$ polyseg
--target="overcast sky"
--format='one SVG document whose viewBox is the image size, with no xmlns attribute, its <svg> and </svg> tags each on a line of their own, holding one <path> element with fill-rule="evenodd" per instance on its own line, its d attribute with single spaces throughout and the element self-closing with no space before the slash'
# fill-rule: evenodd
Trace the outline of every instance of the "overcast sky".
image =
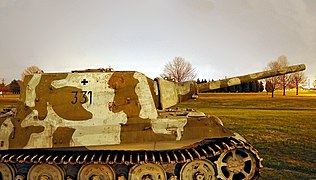
<svg viewBox="0 0 316 180">
<path fill-rule="evenodd" d="M 142 72 L 151 78 L 155 78 L 161 74 L 165 64 L 176 56 L 181 56 L 191 63 L 196 69 L 200 78 L 214 79 L 245 74 L 263 70 L 269 62 L 275 60 L 282 55 L 287 56 L 290 63 L 295 64 L 305 63 L 307 67 L 306 74 L 312 78 L 316 78 L 316 0 L 310 0 L 110 0 L 0 0 L 0 79 L 5 78 L 7 84 L 13 79 L 20 79 L 21 74 L 26 67 L 35 65 L 47 72 L 60 72 L 90 68 L 105 68 L 110 66 L 116 70 L 134 70 Z"/>
</svg>

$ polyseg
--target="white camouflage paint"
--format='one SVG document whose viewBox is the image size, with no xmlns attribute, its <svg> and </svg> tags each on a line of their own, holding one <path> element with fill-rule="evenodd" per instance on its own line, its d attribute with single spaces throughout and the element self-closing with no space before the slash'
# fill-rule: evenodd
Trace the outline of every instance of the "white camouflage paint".
<svg viewBox="0 0 316 180">
<path fill-rule="evenodd" d="M 135 88 L 135 91 L 138 97 L 139 102 L 141 106 L 139 117 L 145 119 L 156 119 L 158 115 L 154 102 L 150 89 L 150 88 L 148 84 L 147 77 L 141 73 L 137 72 L 136 71 L 133 77 L 139 81 Z"/>
<path fill-rule="evenodd" d="M 0 137 L 4 138 L 5 139 L 0 139 L 0 143 L 3 143 L 3 146 L 0 146 L 0 150 L 8 149 L 9 147 L 9 141 L 10 135 L 13 130 L 13 126 L 14 127 L 12 123 L 10 118 L 7 118 L 2 124 L 0 127 Z"/>
<path fill-rule="evenodd" d="M 184 95 L 189 93 L 190 91 L 191 86 L 191 82 L 183 82 L 185 83 L 177 84 L 177 91 L 179 95 Z"/>
<path fill-rule="evenodd" d="M 24 148 L 47 148 L 52 147 L 52 136 L 53 130 L 57 129 L 52 125 L 48 124 L 45 120 L 43 121 L 38 119 L 38 111 L 36 110 L 34 110 L 22 121 L 21 126 L 23 128 L 30 126 L 42 126 L 45 128 L 43 132 L 39 133 L 32 133 L 29 140 L 27 144 Z"/>
<path fill-rule="evenodd" d="M 47 106 L 48 113 L 46 118 L 42 121 L 33 118 L 35 114 L 30 115 L 32 118 L 22 121 L 22 127 L 43 125 L 46 129 L 41 133 L 33 133 L 26 148 L 33 148 L 38 145 L 50 147 L 52 146 L 52 133 L 59 127 L 67 127 L 76 129 L 72 138 L 71 146 L 86 146 L 103 145 L 120 144 L 120 140 L 121 124 L 127 124 L 127 117 L 124 112 L 114 113 L 109 110 L 108 104 L 114 100 L 114 89 L 108 88 L 108 82 L 113 72 L 108 73 L 70 73 L 65 79 L 52 81 L 52 86 L 56 88 L 61 88 L 67 86 L 77 87 L 85 91 L 93 91 L 93 97 L 92 104 L 88 102 L 82 105 L 85 109 L 93 114 L 92 119 L 81 121 L 72 121 L 61 118 L 55 113 L 51 105 L 49 103 Z M 86 85 L 81 84 L 82 79 L 85 79 L 89 81 Z M 43 136 L 47 137 L 49 138 L 43 138 Z"/>
<path fill-rule="evenodd" d="M 185 95 L 189 93 L 191 89 L 192 82 L 176 83 L 172 81 L 165 80 L 161 78 L 156 78 L 156 80 L 158 80 L 160 96 L 160 101 L 162 108 L 163 109 L 168 108 L 177 104 L 178 102 L 179 104 L 179 95 Z"/>
<path fill-rule="evenodd" d="M 154 81 L 154 89 L 155 95 L 157 95 L 158 97 L 159 93 L 158 85 L 157 81 Z"/>
<path fill-rule="evenodd" d="M 220 87 L 220 81 L 214 81 L 209 83 L 209 88 L 210 90 L 219 89 Z"/>
<path fill-rule="evenodd" d="M 47 108 L 48 114 L 44 120 L 39 120 L 37 110 L 33 110 L 22 122 L 21 127 L 35 126 L 44 126 L 44 132 L 31 134 L 29 141 L 25 148 L 49 148 L 53 146 L 53 134 L 58 127 L 66 127 L 75 129 L 70 145 L 71 146 L 95 146 L 120 144 L 120 140 L 121 124 L 127 124 L 127 115 L 122 111 L 118 113 L 114 113 L 110 111 L 108 105 L 114 101 L 115 91 L 108 86 L 108 82 L 114 72 L 107 73 L 70 73 L 65 79 L 53 81 L 51 85 L 55 88 L 60 88 L 68 86 L 75 87 L 84 91 L 93 91 L 92 105 L 88 102 L 82 105 L 85 109 L 93 114 L 92 118 L 88 120 L 78 121 L 73 121 L 64 119 L 57 115 L 53 109 L 51 104 L 47 103 Z M 158 115 L 146 76 L 135 71 L 134 78 L 140 82 L 136 85 L 135 91 L 139 99 L 139 102 L 141 106 L 140 117 L 142 118 L 151 120 L 152 128 L 155 133 L 164 134 L 175 134 L 175 139 L 180 140 L 185 126 L 187 122 L 187 117 L 176 117 L 157 119 Z M 170 96 L 169 91 L 163 91 L 166 96 L 164 96 L 165 100 L 172 97 L 176 97 L 177 99 L 178 94 L 187 93 L 187 87 L 181 86 L 179 89 L 175 88 L 171 88 L 176 96 Z M 36 96 L 32 95 L 35 90 L 39 76 L 38 76 L 31 82 L 31 86 L 34 91 L 29 91 L 30 95 L 27 94 L 29 104 L 35 100 Z M 8 137 L 13 128 L 12 122 L 11 125 L 6 131 L 3 131 L 3 125 L 1 131 L 3 133 L 7 132 L 8 135 L 0 137 Z M 176 86 L 173 82 L 163 80 L 164 85 Z M 84 79 L 89 81 L 85 86 L 80 82 Z M 175 99 L 173 101 L 177 102 L 179 100 Z M 158 91 L 156 85 L 156 91 Z"/>
<path fill-rule="evenodd" d="M 182 132 L 184 131 L 184 126 L 185 126 L 187 122 L 187 118 L 186 116 L 184 117 L 167 118 L 163 118 L 155 119 L 151 121 L 152 125 L 152 129 L 155 133 L 166 134 L 170 134 L 168 135 L 175 134 L 176 136 L 176 140 L 180 140 L 182 136 Z"/>
<path fill-rule="evenodd" d="M 27 106 L 32 107 L 36 106 L 35 105 L 36 92 L 35 89 L 36 87 L 39 83 L 41 79 L 42 74 L 34 74 L 28 84 L 26 88 L 26 98 L 25 102 Z"/>
<path fill-rule="evenodd" d="M 257 79 L 265 75 L 264 74 L 263 72 L 259 72 L 261 73 L 256 73 L 250 74 L 250 78 L 253 79 Z"/>
<path fill-rule="evenodd" d="M 176 140 L 180 140 L 182 136 L 182 131 L 184 131 L 184 129 L 183 129 L 187 122 L 187 118 L 185 117 L 167 118 L 161 118 L 157 119 L 158 114 L 151 93 L 150 88 L 148 84 L 146 76 L 138 72 L 135 72 L 134 77 L 134 78 L 138 80 L 139 82 L 135 88 L 135 91 L 138 97 L 141 106 L 140 117 L 146 119 L 148 118 L 151 119 L 151 123 L 153 132 L 159 134 L 170 134 L 168 135 L 175 134 L 176 136 Z M 191 86 L 188 84 L 184 84 L 184 88 L 182 85 L 180 89 L 178 89 L 179 93 L 188 93 L 185 89 L 188 85 Z M 164 79 L 164 85 L 167 84 L 172 86 L 175 83 L 167 81 L 166 83 Z M 162 92 L 166 93 L 165 91 Z M 178 97 L 177 94 L 176 97 Z"/>
<path fill-rule="evenodd" d="M 177 104 L 178 102 L 178 95 L 176 87 L 174 82 L 169 81 L 159 78 L 157 78 L 159 84 L 160 96 L 160 102 L 163 110 L 164 109 L 170 107 Z"/>
<path fill-rule="evenodd" d="M 232 78 L 230 79 L 229 79 L 227 83 L 229 85 L 227 86 L 232 86 L 241 84 L 241 82 L 239 78 Z"/>
</svg>

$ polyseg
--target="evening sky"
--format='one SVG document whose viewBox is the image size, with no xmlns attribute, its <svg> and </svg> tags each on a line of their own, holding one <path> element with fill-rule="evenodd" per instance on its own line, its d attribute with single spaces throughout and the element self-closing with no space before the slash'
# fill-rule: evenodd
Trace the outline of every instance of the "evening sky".
<svg viewBox="0 0 316 180">
<path fill-rule="evenodd" d="M 142 72 L 151 78 L 155 78 L 161 74 L 165 64 L 176 56 L 181 56 L 191 63 L 197 70 L 199 78 L 216 79 L 250 73 L 263 70 L 269 62 L 275 60 L 282 55 L 287 56 L 290 63 L 295 64 L 305 63 L 307 67 L 306 75 L 310 78 L 316 79 L 316 1 L 312 0 L 110 0 L 0 0 L 0 79 L 5 78 L 7 83 L 14 79 L 20 79 L 22 71 L 27 67 L 35 65 L 47 72 L 62 72 L 90 68 L 104 68 L 111 67 L 117 70 L 134 70 Z"/>
</svg>

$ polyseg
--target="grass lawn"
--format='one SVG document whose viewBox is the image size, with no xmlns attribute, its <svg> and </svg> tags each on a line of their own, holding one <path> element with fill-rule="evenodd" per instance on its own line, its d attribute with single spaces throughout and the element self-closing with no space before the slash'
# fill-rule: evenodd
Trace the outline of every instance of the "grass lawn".
<svg viewBox="0 0 316 180">
<path fill-rule="evenodd" d="M 253 146 L 259 151 L 261 157 L 264 159 L 261 179 L 316 179 L 316 93 L 306 91 L 299 96 L 295 96 L 295 91 L 287 93 L 287 96 L 283 96 L 277 91 L 275 98 L 271 98 L 271 95 L 254 93 L 244 94 L 224 94 L 220 93 L 200 94 L 198 99 L 181 103 L 180 107 L 189 107 L 204 112 L 208 115 L 215 115 L 221 118 L 225 127 L 233 131 L 237 132 L 250 141 Z"/>
</svg>

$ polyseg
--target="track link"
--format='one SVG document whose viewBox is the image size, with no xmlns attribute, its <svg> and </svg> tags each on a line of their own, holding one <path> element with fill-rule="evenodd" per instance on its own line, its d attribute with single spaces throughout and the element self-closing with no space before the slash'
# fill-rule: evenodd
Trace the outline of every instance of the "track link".
<svg viewBox="0 0 316 180">
<path fill-rule="evenodd" d="M 234 138 L 223 138 L 219 139 L 215 139 L 205 140 L 199 143 L 194 146 L 181 149 L 158 151 L 123 151 L 95 150 L 90 151 L 88 150 L 50 150 L 46 149 L 42 150 L 10 150 L 0 151 L 0 163 L 5 163 L 14 166 L 17 170 L 17 174 L 21 174 L 21 177 L 25 177 L 28 170 L 32 165 L 41 164 L 57 165 L 66 168 L 65 172 L 70 167 L 80 167 L 80 165 L 98 164 L 101 165 L 126 165 L 130 167 L 134 165 L 146 164 L 147 163 L 158 164 L 162 166 L 169 165 L 176 167 L 182 166 L 183 164 L 197 160 L 204 160 L 206 159 L 215 162 L 219 157 L 223 153 L 238 149 L 250 151 L 249 152 L 253 155 L 256 160 L 257 169 L 254 178 L 259 175 L 259 170 L 262 166 L 262 160 L 259 156 L 258 152 L 248 143 Z M 176 168 L 168 172 L 168 178 L 180 176 L 180 170 Z M 69 175 L 65 174 L 70 178 L 76 179 L 76 174 Z M 18 169 L 22 166 L 24 170 Z"/>
</svg>

